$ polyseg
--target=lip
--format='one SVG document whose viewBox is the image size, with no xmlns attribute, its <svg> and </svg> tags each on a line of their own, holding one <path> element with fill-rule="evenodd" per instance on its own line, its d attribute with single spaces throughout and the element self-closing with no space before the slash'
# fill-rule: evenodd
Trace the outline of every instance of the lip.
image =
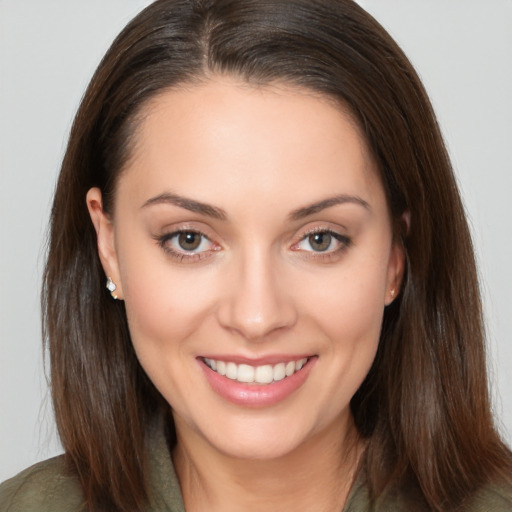
<svg viewBox="0 0 512 512">
<path fill-rule="evenodd" d="M 222 398 L 236 405 L 256 408 L 274 405 L 286 399 L 301 387 L 307 379 L 318 358 L 317 356 L 291 356 L 273 356 L 256 359 L 248 359 L 243 357 L 217 356 L 203 356 L 212 359 L 235 362 L 237 364 L 248 364 L 255 366 L 266 364 L 276 364 L 280 362 L 295 360 L 307 357 L 308 360 L 301 370 L 279 381 L 268 384 L 245 384 L 220 375 L 207 366 L 202 357 L 197 360 L 211 388 Z"/>
<path fill-rule="evenodd" d="M 258 357 L 259 358 L 250 357 L 246 357 L 238 355 L 228 355 L 202 354 L 198 359 L 204 358 L 227 362 L 233 362 L 237 364 L 246 364 L 252 366 L 268 365 L 266 364 L 275 365 L 284 362 L 295 361 L 306 358 L 310 358 L 315 357 L 310 353 L 308 354 L 276 354 Z"/>
</svg>

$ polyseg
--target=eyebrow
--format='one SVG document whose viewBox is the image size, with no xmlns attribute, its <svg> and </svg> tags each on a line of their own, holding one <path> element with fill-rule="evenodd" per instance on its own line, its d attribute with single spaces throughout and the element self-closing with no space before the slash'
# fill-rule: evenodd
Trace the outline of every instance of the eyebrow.
<svg viewBox="0 0 512 512">
<path fill-rule="evenodd" d="M 180 207 L 193 212 L 220 220 L 227 220 L 227 213 L 222 209 L 199 201 L 184 197 L 171 193 L 163 193 L 149 199 L 143 204 L 141 208 L 145 208 L 157 204 L 168 204 Z"/>
<path fill-rule="evenodd" d="M 224 210 L 215 206 L 171 193 L 165 192 L 149 199 L 143 204 L 141 208 L 145 208 L 157 204 L 169 204 L 180 207 L 193 212 L 220 220 L 227 220 L 227 215 Z M 350 203 L 359 205 L 371 212 L 371 208 L 368 202 L 357 196 L 342 194 L 336 196 L 324 199 L 293 211 L 289 215 L 289 219 L 293 221 L 297 221 L 331 207 L 337 205 Z"/>
<path fill-rule="evenodd" d="M 291 212 L 289 216 L 290 220 L 296 221 L 317 213 L 323 210 L 337 205 L 349 203 L 359 205 L 365 208 L 366 210 L 371 211 L 371 208 L 368 202 L 357 196 L 342 194 L 336 196 L 324 199 L 304 207 L 302 207 Z"/>
</svg>

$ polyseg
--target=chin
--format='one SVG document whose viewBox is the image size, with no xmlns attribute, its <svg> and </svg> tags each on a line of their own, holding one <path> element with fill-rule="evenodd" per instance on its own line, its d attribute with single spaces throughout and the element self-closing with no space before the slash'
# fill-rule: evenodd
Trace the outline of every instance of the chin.
<svg viewBox="0 0 512 512">
<path fill-rule="evenodd" d="M 273 435 L 262 436 L 261 434 L 257 436 L 250 434 L 237 439 L 229 438 L 224 439 L 215 443 L 214 448 L 228 457 L 236 459 L 267 461 L 279 459 L 287 456 L 295 452 L 301 445 L 300 441 L 291 438 L 286 434 L 281 436 Z"/>
<path fill-rule="evenodd" d="M 279 417 L 279 415 L 272 414 L 256 417 L 250 413 L 243 417 L 234 419 L 229 423 L 222 422 L 216 426 L 211 424 L 201 431 L 196 431 L 214 450 L 232 458 L 241 459 L 259 460 L 263 461 L 281 458 L 291 454 L 307 445 L 309 440 L 315 435 L 315 430 L 320 427 L 311 422 L 298 423 L 295 417 Z"/>
</svg>

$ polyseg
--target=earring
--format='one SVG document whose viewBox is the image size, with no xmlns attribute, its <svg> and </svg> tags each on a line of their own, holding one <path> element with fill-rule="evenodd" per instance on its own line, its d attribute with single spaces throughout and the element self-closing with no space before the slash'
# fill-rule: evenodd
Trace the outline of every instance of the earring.
<svg viewBox="0 0 512 512">
<path fill-rule="evenodd" d="M 113 299 L 117 301 L 118 297 L 114 292 L 117 288 L 117 286 L 110 277 L 108 277 L 106 283 L 106 287 L 109 291 Z"/>
<path fill-rule="evenodd" d="M 390 294 L 392 299 L 396 298 L 395 297 L 395 293 L 396 293 L 394 288 L 390 290 Z"/>
</svg>

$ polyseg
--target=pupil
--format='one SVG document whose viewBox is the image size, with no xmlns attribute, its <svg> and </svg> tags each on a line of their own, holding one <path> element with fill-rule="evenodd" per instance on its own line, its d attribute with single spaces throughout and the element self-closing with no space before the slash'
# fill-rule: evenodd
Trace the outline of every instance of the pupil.
<svg viewBox="0 0 512 512">
<path fill-rule="evenodd" d="M 312 248 L 316 251 L 325 251 L 331 246 L 332 236 L 328 233 L 317 233 L 309 236 L 309 241 Z"/>
<path fill-rule="evenodd" d="M 183 249 L 187 251 L 193 251 L 199 247 L 201 241 L 201 237 L 197 233 L 189 232 L 179 234 L 178 240 L 179 246 Z"/>
</svg>

